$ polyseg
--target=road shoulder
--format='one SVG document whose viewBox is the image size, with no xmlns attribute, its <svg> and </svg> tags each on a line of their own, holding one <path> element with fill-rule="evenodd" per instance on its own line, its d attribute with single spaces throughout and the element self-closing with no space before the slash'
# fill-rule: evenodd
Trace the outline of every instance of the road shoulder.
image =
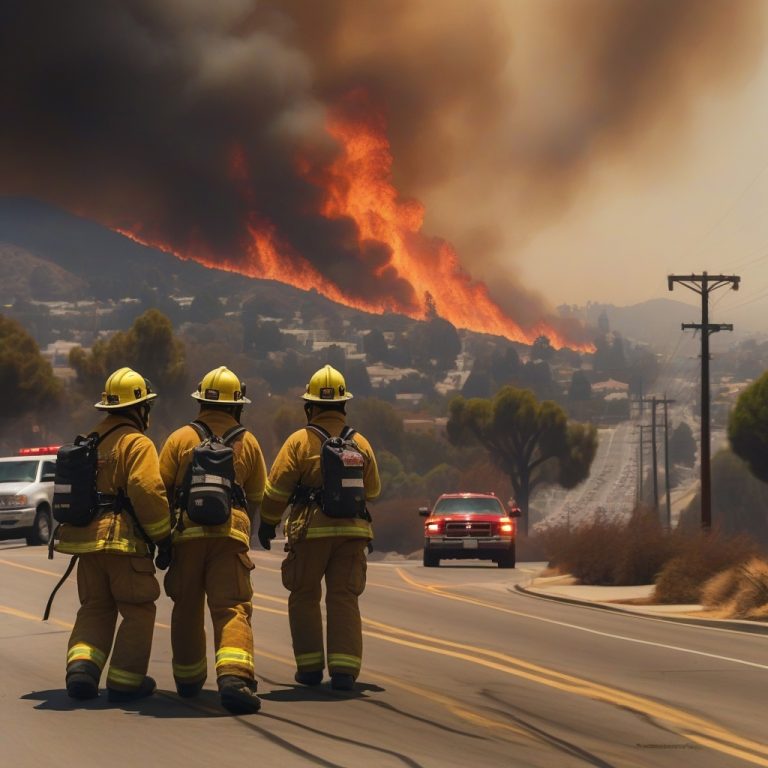
<svg viewBox="0 0 768 768">
<path fill-rule="evenodd" d="M 768 635 L 768 622 L 715 618 L 699 615 L 705 609 L 700 605 L 666 605 L 641 602 L 650 599 L 654 585 L 645 585 L 622 587 L 607 587 L 575 584 L 570 576 L 535 576 L 526 582 L 509 585 L 508 589 L 525 595 L 575 605 L 587 606 L 599 609 L 670 621 L 695 626 L 702 626 L 733 630 L 747 633 Z"/>
</svg>

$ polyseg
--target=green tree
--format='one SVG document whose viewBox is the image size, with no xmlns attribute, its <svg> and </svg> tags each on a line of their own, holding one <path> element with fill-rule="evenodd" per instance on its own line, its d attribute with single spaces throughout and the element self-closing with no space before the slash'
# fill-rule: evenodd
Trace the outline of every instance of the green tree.
<svg viewBox="0 0 768 768">
<path fill-rule="evenodd" d="M 579 370 L 575 370 L 572 375 L 571 381 L 568 394 L 569 399 L 573 401 L 583 401 L 590 400 L 592 395 L 592 391 L 590 382 L 584 371 Z"/>
<path fill-rule="evenodd" d="M 75 369 L 79 386 L 87 396 L 97 397 L 110 373 L 124 366 L 132 368 L 151 381 L 153 389 L 160 394 L 152 416 L 159 422 L 169 425 L 178 418 L 174 413 L 178 399 L 188 396 L 190 386 L 186 369 L 184 344 L 175 337 L 170 320 L 158 310 L 151 309 L 139 316 L 127 332 L 118 332 L 106 340 L 98 340 L 89 354 L 79 347 L 73 349 L 70 354 L 70 364 Z"/>
<path fill-rule="evenodd" d="M 21 324 L 0 314 L 0 385 L 2 392 L 0 399 L 0 420 L 6 421 L 32 412 L 47 411 L 55 407 L 60 402 L 62 394 L 60 383 L 54 376 L 50 365 L 42 356 L 36 342 Z"/>
<path fill-rule="evenodd" d="M 696 442 L 690 426 L 685 422 L 680 422 L 672 432 L 669 439 L 669 452 L 671 464 L 680 464 L 689 467 L 693 467 L 696 459 Z"/>
<path fill-rule="evenodd" d="M 733 452 L 746 462 L 753 475 L 763 482 L 768 482 L 768 370 L 743 391 L 730 415 L 728 427 L 728 436 Z"/>
<path fill-rule="evenodd" d="M 540 334 L 534 341 L 531 347 L 530 359 L 531 361 L 540 360 L 547 361 L 551 359 L 555 353 L 555 349 L 552 347 L 550 339 L 546 336 Z"/>
<path fill-rule="evenodd" d="M 768 486 L 752 474 L 747 464 L 731 451 L 721 450 L 716 453 L 712 460 L 712 523 L 714 528 L 727 535 L 747 534 L 761 544 L 763 548 L 768 548 L 768 517 L 765 511 L 768 507 Z M 701 511 L 700 491 L 680 515 L 679 527 L 685 530 L 694 532 L 700 529 Z"/>
<path fill-rule="evenodd" d="M 527 535 L 530 495 L 538 485 L 553 481 L 566 488 L 574 487 L 587 478 L 597 447 L 597 432 L 593 425 L 568 424 L 565 412 L 553 401 L 538 402 L 532 392 L 504 386 L 492 399 L 465 399 L 460 396 L 451 402 L 447 429 L 450 440 L 457 445 L 471 440 L 480 443 L 488 452 L 493 463 L 508 475 L 523 515 L 522 528 Z"/>
<path fill-rule="evenodd" d="M 372 444 L 374 451 L 384 449 L 398 456 L 402 453 L 403 425 L 402 418 L 390 404 L 376 398 L 367 398 L 359 401 L 354 399 L 347 408 L 349 415 L 348 422 L 362 433 Z"/>
<path fill-rule="evenodd" d="M 385 338 L 381 330 L 374 328 L 365 335 L 363 339 L 363 348 L 368 362 L 370 363 L 386 361 L 388 356 L 388 346 Z"/>
</svg>

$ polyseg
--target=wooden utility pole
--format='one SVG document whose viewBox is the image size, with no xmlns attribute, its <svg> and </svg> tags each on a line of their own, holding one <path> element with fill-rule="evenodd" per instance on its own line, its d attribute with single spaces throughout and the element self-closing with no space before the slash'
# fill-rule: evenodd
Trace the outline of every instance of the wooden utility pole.
<svg viewBox="0 0 768 768">
<path fill-rule="evenodd" d="M 638 425 L 640 438 L 639 449 L 639 476 L 638 487 L 637 504 L 643 504 L 644 488 L 644 430 L 651 428 L 651 425 L 642 425 Z"/>
<path fill-rule="evenodd" d="M 653 488 L 653 504 L 654 508 L 658 513 L 659 507 L 658 474 L 657 426 L 657 405 L 664 405 L 665 411 L 665 451 L 666 449 L 666 421 L 667 405 L 675 400 L 667 400 L 666 397 L 662 398 L 658 398 L 654 395 L 653 397 L 641 399 L 639 403 L 648 403 L 651 407 L 651 414 L 652 466 Z M 669 497 L 669 489 L 668 466 L 666 464 L 666 483 L 667 497 Z"/>
<path fill-rule="evenodd" d="M 701 479 L 701 523 L 703 531 L 709 531 L 711 527 L 711 456 L 710 433 L 710 407 L 709 338 L 712 333 L 724 330 L 733 331 L 733 324 L 713 324 L 709 322 L 709 295 L 718 288 L 729 285 L 735 290 L 739 289 L 740 277 L 733 275 L 712 275 L 705 272 L 699 275 L 668 275 L 668 288 L 671 292 L 676 282 L 701 295 L 701 323 L 682 323 L 682 330 L 692 329 L 701 331 L 701 399 L 700 405 L 701 415 L 700 475 Z"/>
<path fill-rule="evenodd" d="M 664 445 L 665 467 L 666 514 L 666 526 L 667 530 L 671 530 L 671 504 L 670 481 L 670 472 L 669 451 L 668 447 L 669 443 L 669 428 L 668 405 L 675 402 L 674 400 L 667 400 L 666 393 L 662 401 L 664 406 Z"/>
</svg>

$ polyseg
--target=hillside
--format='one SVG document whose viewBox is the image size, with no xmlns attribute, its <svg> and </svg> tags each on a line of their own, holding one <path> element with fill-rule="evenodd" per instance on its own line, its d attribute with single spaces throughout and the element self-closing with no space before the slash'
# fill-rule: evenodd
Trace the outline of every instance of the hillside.
<svg viewBox="0 0 768 768">
<path fill-rule="evenodd" d="M 40 258 L 28 250 L 15 244 L 0 242 L 0 273 L 4 276 L 0 286 L 0 303 L 11 303 L 17 298 L 28 299 L 33 297 L 48 301 L 61 300 L 70 300 L 83 294 L 87 288 L 87 281 L 46 259 Z"/>
<path fill-rule="evenodd" d="M 311 290 L 305 291 L 273 281 L 256 279 L 207 267 L 140 244 L 92 221 L 68 213 L 39 201 L 0 197 L 0 243 L 5 243 L 5 259 L 0 266 L 9 270 L 5 273 L 3 299 L 8 302 L 18 298 L 30 298 L 29 279 L 35 268 L 45 271 L 60 284 L 55 298 L 75 300 L 89 298 L 106 299 L 142 295 L 149 288 L 159 288 L 167 294 L 193 296 L 205 294 L 257 299 L 264 315 L 289 316 L 299 308 L 308 317 L 336 313 L 345 318 L 357 318 L 366 326 L 368 314 L 340 306 Z M 39 299 L 52 297 L 35 295 Z"/>
</svg>

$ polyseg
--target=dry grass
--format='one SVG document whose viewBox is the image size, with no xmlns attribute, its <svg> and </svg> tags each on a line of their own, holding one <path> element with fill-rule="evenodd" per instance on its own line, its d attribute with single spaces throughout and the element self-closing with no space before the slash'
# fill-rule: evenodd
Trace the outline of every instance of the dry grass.
<svg viewBox="0 0 768 768">
<path fill-rule="evenodd" d="M 637 508 L 628 522 L 598 514 L 592 519 L 573 528 L 562 525 L 551 527 L 540 534 L 549 563 L 563 572 L 572 573 L 582 584 L 601 585 L 632 585 L 653 583 L 656 574 L 674 551 L 674 538 L 665 533 L 655 514 L 644 508 Z"/>
<path fill-rule="evenodd" d="M 714 530 L 707 534 L 664 530 L 653 511 L 638 507 L 627 522 L 599 514 L 575 528 L 559 525 L 548 528 L 536 536 L 537 544 L 543 548 L 550 565 L 561 573 L 571 574 L 582 584 L 610 586 L 656 584 L 651 602 L 671 604 L 694 604 L 702 601 L 702 587 L 708 583 L 711 606 L 731 605 L 731 610 L 745 614 L 762 610 L 768 612 L 768 597 L 757 607 L 764 589 L 768 596 L 768 562 L 753 559 L 757 552 L 756 544 L 747 536 L 728 536 Z M 723 575 L 724 571 L 736 569 L 740 575 Z M 749 569 L 749 576 L 742 574 L 738 567 Z"/>
<path fill-rule="evenodd" d="M 709 579 L 721 572 L 746 562 L 756 554 L 756 544 L 746 536 L 727 536 L 714 530 L 707 534 L 701 533 L 688 537 L 677 533 L 678 547 L 677 553 L 661 568 L 656 579 L 654 598 L 658 603 L 673 604 L 698 604 L 702 598 L 702 588 Z"/>
<path fill-rule="evenodd" d="M 758 557 L 754 557 L 748 561 L 720 573 L 708 580 L 701 589 L 701 601 L 706 608 L 717 612 L 724 617 L 741 619 L 768 620 L 768 560 Z"/>
</svg>

